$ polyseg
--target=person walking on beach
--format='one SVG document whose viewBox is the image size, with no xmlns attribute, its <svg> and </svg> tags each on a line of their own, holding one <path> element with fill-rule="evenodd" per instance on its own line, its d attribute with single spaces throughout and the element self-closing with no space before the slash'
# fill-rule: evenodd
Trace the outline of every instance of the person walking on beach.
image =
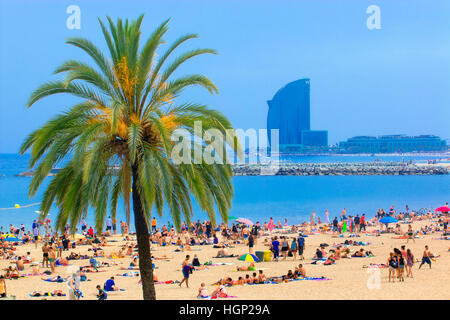
<svg viewBox="0 0 450 320">
<path fill-rule="evenodd" d="M 427 263 L 431 270 L 431 254 L 427 245 L 426 244 L 423 254 L 422 261 L 419 267 L 419 270 L 425 262 L 426 263 Z"/>
<path fill-rule="evenodd" d="M 406 272 L 407 272 L 406 276 L 412 278 L 413 278 L 412 268 L 414 264 L 414 256 L 409 248 L 408 250 L 407 248 L 406 259 Z"/>
<path fill-rule="evenodd" d="M 325 210 L 325 220 L 328 225 L 330 223 L 329 218 L 329 214 L 328 210 Z"/>
<path fill-rule="evenodd" d="M 157 228 L 156 229 L 157 223 L 156 219 L 154 216 L 151 222 L 152 226 L 152 233 L 155 233 Z"/>
<path fill-rule="evenodd" d="M 186 257 L 182 264 L 182 268 L 183 278 L 179 284 L 180 288 L 183 282 L 186 282 L 186 287 L 189 288 L 188 283 L 189 276 L 191 271 L 191 268 L 189 264 L 190 255 L 186 255 Z"/>
<path fill-rule="evenodd" d="M 300 232 L 298 239 L 297 237 L 298 249 L 299 259 L 302 260 L 304 260 L 303 253 L 304 252 L 305 240 L 301 233 Z"/>
<path fill-rule="evenodd" d="M 278 261 L 279 253 L 279 246 L 280 244 L 278 240 L 276 235 L 273 239 L 275 239 L 272 242 L 272 251 L 274 255 L 274 261 Z"/>
<path fill-rule="evenodd" d="M 293 260 L 296 260 L 296 258 L 298 247 L 297 239 L 294 236 L 292 239 L 291 247 L 290 249 L 293 256 Z"/>
</svg>

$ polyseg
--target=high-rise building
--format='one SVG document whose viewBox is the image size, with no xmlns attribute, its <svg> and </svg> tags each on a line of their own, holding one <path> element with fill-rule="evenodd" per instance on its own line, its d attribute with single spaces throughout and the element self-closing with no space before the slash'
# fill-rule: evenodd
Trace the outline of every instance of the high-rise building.
<svg viewBox="0 0 450 320">
<path fill-rule="evenodd" d="M 270 129 L 279 129 L 279 140 L 280 152 L 289 147 L 289 150 L 300 149 L 307 147 L 326 147 L 328 144 L 328 135 L 327 131 L 314 131 L 310 129 L 310 79 L 305 78 L 294 81 L 286 85 L 277 91 L 272 100 L 267 101 L 269 108 L 267 119 L 268 138 L 270 144 Z"/>
<path fill-rule="evenodd" d="M 302 130 L 310 130 L 310 79 L 300 79 L 288 84 L 279 90 L 277 92 L 271 100 L 267 101 L 269 108 L 267 120 L 267 128 L 269 136 L 269 144 L 270 142 L 270 129 L 279 129 L 279 141 L 280 145 L 285 144 L 301 144 L 301 134 Z"/>
</svg>

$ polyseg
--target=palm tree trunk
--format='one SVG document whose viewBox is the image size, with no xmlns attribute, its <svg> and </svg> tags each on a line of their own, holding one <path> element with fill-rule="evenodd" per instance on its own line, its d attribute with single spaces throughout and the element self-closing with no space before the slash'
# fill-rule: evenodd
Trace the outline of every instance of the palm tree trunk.
<svg viewBox="0 0 450 320">
<path fill-rule="evenodd" d="M 149 241 L 149 234 L 148 227 L 143 208 L 137 184 L 138 176 L 138 170 L 137 165 L 132 165 L 132 174 L 133 178 L 132 185 L 133 210 L 134 212 L 135 224 L 139 258 L 139 266 L 142 283 L 143 295 L 144 300 L 156 300 L 156 295 L 153 277 L 153 271 L 151 257 L 151 253 Z"/>
</svg>

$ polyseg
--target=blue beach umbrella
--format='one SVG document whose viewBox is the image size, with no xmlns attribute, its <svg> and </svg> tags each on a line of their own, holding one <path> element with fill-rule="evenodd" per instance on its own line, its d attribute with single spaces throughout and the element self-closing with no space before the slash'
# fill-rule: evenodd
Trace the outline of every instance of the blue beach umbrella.
<svg viewBox="0 0 450 320">
<path fill-rule="evenodd" d="M 6 237 L 2 240 L 5 241 L 18 242 L 22 241 L 16 237 L 9 236 L 7 237 Z"/>
<path fill-rule="evenodd" d="M 387 225 L 387 224 L 392 223 L 397 223 L 398 221 L 398 220 L 392 217 L 388 216 L 386 216 L 379 220 L 380 223 L 383 223 Z"/>
</svg>

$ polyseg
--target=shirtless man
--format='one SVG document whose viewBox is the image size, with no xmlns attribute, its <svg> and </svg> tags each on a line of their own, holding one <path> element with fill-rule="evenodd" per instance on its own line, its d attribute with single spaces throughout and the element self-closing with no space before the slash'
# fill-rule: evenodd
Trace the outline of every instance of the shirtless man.
<svg viewBox="0 0 450 320">
<path fill-rule="evenodd" d="M 304 279 L 306 276 L 306 271 L 302 264 L 299 264 L 295 271 L 299 276 L 301 275 Z"/>
<path fill-rule="evenodd" d="M 429 250 L 428 246 L 426 244 L 423 254 L 422 261 L 419 267 L 419 269 L 421 268 L 424 263 L 428 263 L 431 270 L 431 259 L 432 255 Z"/>
<path fill-rule="evenodd" d="M 258 283 L 263 283 L 268 280 L 267 279 L 267 278 L 263 272 L 263 270 L 259 270 L 258 281 Z"/>
<path fill-rule="evenodd" d="M 18 260 L 16 262 L 17 269 L 20 271 L 23 271 L 24 269 L 24 263 L 22 259 L 22 257 L 18 257 Z"/>
<path fill-rule="evenodd" d="M 51 245 L 49 248 L 49 259 L 48 259 L 50 263 L 51 273 L 55 273 L 55 271 L 56 255 L 55 251 Z"/>
</svg>

